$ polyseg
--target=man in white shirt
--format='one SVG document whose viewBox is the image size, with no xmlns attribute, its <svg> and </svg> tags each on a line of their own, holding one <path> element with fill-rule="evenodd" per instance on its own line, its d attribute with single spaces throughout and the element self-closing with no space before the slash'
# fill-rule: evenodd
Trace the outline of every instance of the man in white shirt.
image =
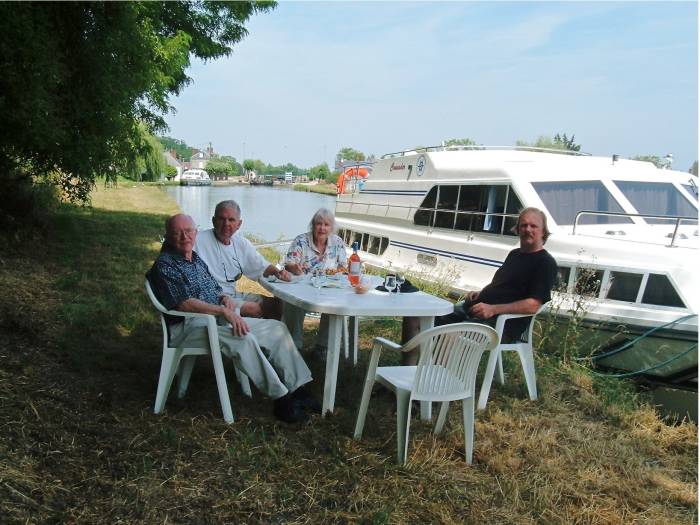
<svg viewBox="0 0 700 525">
<path fill-rule="evenodd" d="M 200 232 L 193 250 L 206 262 L 211 274 L 226 294 L 241 302 L 240 315 L 245 317 L 281 319 L 282 304 L 279 299 L 252 293 L 241 293 L 236 291 L 236 284 L 242 275 L 252 280 L 273 275 L 282 280 L 291 281 L 291 275 L 286 270 L 278 268 L 264 259 L 250 242 L 241 234 L 237 234 L 242 224 L 240 206 L 234 200 L 226 200 L 217 204 L 212 220 L 214 228 Z"/>
</svg>

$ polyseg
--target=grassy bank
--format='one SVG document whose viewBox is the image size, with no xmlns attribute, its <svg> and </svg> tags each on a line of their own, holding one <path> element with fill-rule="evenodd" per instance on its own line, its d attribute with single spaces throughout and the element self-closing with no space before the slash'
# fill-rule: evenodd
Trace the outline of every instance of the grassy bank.
<svg viewBox="0 0 700 525">
<path fill-rule="evenodd" d="M 335 184 L 295 184 L 292 188 L 296 191 L 312 192 L 335 196 L 337 193 Z"/>
<path fill-rule="evenodd" d="M 161 336 L 159 323 L 143 291 L 144 273 L 157 255 L 164 217 L 177 209 L 158 187 L 124 185 L 96 191 L 92 209 L 61 208 L 52 222 L 50 234 L 39 244 L 12 244 L 0 257 L 0 333 L 0 523 L 629 523 L 694 523 L 697 519 L 697 427 L 691 424 L 665 425 L 648 406 L 611 404 L 607 400 L 633 396 L 623 383 L 598 383 L 582 370 L 560 365 L 549 348 L 538 354 L 539 402 L 528 402 L 523 379 L 513 361 L 506 359 L 507 386 L 494 388 L 487 410 L 476 415 L 474 465 L 464 464 L 461 412 L 453 406 L 444 435 L 435 437 L 428 426 L 414 419 L 407 466 L 395 465 L 395 423 L 392 397 L 380 394 L 371 401 L 364 439 L 356 442 L 351 437 L 359 391 L 366 367 L 367 351 L 357 368 L 341 363 L 335 414 L 295 428 L 274 420 L 270 404 L 256 392 L 252 401 L 242 396 L 228 367 L 235 424 L 224 425 L 211 368 L 204 359 L 196 366 L 186 399 L 169 399 L 164 416 L 151 414 L 160 363 Z M 361 323 L 361 345 L 366 350 L 373 335 L 399 336 L 395 319 Z M 324 365 L 309 361 L 316 381 L 312 389 L 320 395 Z M 313 341 L 313 323 L 306 342 Z"/>
</svg>

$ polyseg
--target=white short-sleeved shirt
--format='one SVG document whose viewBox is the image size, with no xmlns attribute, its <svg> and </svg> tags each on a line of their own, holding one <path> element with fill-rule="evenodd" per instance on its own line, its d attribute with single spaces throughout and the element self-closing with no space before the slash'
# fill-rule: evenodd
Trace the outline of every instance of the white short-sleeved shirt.
<svg viewBox="0 0 700 525">
<path fill-rule="evenodd" d="M 248 240 L 244 236 L 237 232 L 232 236 L 229 246 L 219 242 L 214 233 L 214 229 L 209 229 L 199 233 L 193 250 L 206 262 L 211 274 L 221 286 L 226 294 L 236 297 L 242 297 L 242 294 L 236 293 L 236 282 L 227 282 L 233 280 L 241 273 L 251 280 L 258 280 L 269 264 Z"/>
<path fill-rule="evenodd" d="M 308 232 L 299 235 L 294 239 L 289 248 L 285 260 L 285 264 L 295 263 L 300 265 L 305 273 L 316 267 L 325 268 L 335 268 L 347 266 L 347 260 L 346 247 L 344 241 L 337 235 L 333 234 L 329 235 L 325 253 L 321 255 L 313 243 L 312 233 Z"/>
</svg>

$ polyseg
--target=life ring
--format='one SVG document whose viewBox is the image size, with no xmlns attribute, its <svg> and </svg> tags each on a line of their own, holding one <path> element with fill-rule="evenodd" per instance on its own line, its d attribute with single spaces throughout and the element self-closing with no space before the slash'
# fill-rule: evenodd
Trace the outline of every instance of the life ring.
<svg viewBox="0 0 700 525">
<path fill-rule="evenodd" d="M 369 176 L 370 170 L 366 167 L 362 167 L 356 166 L 354 167 L 346 167 L 343 173 L 338 178 L 336 185 L 337 194 L 339 195 L 344 193 L 345 188 L 345 184 L 347 180 L 356 179 L 363 181 Z"/>
</svg>

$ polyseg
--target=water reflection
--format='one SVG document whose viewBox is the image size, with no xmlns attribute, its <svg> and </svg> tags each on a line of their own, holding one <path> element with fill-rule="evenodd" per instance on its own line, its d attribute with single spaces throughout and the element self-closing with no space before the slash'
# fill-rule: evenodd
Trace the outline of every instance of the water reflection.
<svg viewBox="0 0 700 525">
<path fill-rule="evenodd" d="M 298 234 L 308 230 L 308 224 L 314 212 L 321 207 L 335 210 L 335 197 L 315 193 L 294 191 L 289 188 L 283 188 L 240 185 L 221 187 L 210 186 L 196 187 L 169 186 L 165 188 L 166 192 L 175 199 L 182 211 L 192 216 L 200 229 L 211 228 L 211 219 L 215 207 L 218 202 L 229 199 L 235 200 L 241 206 L 243 223 L 241 231 L 267 241 L 292 238 Z"/>
</svg>

